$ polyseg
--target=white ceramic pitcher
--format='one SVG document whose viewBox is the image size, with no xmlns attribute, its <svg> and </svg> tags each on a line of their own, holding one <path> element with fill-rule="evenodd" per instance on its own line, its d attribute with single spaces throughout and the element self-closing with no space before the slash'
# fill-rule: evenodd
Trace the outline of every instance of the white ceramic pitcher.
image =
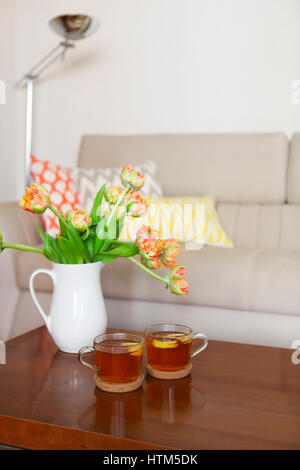
<svg viewBox="0 0 300 470">
<path fill-rule="evenodd" d="M 100 283 L 100 271 L 104 265 L 101 261 L 96 263 L 71 265 L 65 264 L 54 264 L 54 270 L 40 269 L 33 272 L 29 282 L 30 292 L 34 302 L 45 322 L 49 332 L 59 349 L 64 352 L 71 353 L 78 353 L 79 349 L 87 344 L 91 344 L 94 338 L 98 335 L 105 333 L 107 322 L 107 318 L 104 300 Z M 33 283 L 35 276 L 42 273 L 47 274 L 52 278 L 54 286 L 52 301 L 50 311 L 48 315 L 43 310 L 35 294 Z"/>
</svg>

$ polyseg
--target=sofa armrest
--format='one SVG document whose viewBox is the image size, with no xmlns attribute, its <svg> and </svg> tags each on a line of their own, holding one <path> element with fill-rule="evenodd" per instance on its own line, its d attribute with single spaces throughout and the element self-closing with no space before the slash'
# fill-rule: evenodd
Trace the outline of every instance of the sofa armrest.
<svg viewBox="0 0 300 470">
<path fill-rule="evenodd" d="M 41 216 L 32 214 L 30 212 L 22 210 L 19 206 L 17 202 L 8 202 L 6 203 L 0 203 L 0 228 L 3 232 L 3 239 L 10 243 L 14 243 L 27 244 L 33 246 L 39 244 L 41 241 L 36 225 L 37 222 L 41 223 Z"/>
<path fill-rule="evenodd" d="M 1 304 L 0 327 L 0 338 L 5 341 L 10 338 L 14 322 L 15 313 L 19 299 L 20 292 L 16 280 L 15 260 L 16 254 L 16 250 L 6 249 L 0 255 L 0 292 Z M 28 244 L 34 246 L 41 242 L 39 234 L 35 223 L 39 221 L 40 216 L 34 215 L 21 209 L 16 202 L 11 202 L 7 203 L 0 203 L 0 228 L 3 232 L 3 240 L 12 243 Z"/>
</svg>

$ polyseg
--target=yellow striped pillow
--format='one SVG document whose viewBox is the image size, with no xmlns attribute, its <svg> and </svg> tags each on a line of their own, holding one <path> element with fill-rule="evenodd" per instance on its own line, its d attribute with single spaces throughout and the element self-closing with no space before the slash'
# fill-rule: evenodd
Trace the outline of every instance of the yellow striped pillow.
<svg viewBox="0 0 300 470">
<path fill-rule="evenodd" d="M 224 247 L 232 247 L 233 243 L 224 230 L 220 222 L 216 211 L 215 200 L 211 197 L 175 197 L 153 198 L 146 198 L 148 205 L 147 213 L 143 216 L 138 218 L 130 217 L 126 217 L 125 222 L 120 237 L 121 240 L 135 240 L 135 236 L 137 231 L 143 224 L 148 225 L 158 230 L 162 239 L 174 238 L 182 242 L 186 242 L 186 249 L 199 249 L 204 245 L 208 245 Z"/>
</svg>

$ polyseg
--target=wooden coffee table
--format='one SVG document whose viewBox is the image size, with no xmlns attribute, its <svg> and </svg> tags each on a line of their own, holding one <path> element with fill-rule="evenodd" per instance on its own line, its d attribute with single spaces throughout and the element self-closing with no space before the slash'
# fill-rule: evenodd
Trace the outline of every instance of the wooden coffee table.
<svg viewBox="0 0 300 470">
<path fill-rule="evenodd" d="M 213 341 L 209 341 L 208 349 L 193 359 L 193 368 L 191 376 L 175 381 L 164 381 L 147 377 L 141 389 L 123 395 L 101 392 L 95 388 L 91 371 L 80 364 L 76 356 L 59 352 L 44 327 L 7 342 L 7 365 L 0 365 L 0 444 L 32 449 L 157 449 L 169 448 L 196 449 L 300 449 L 300 367 L 292 364 L 290 350 Z"/>
</svg>

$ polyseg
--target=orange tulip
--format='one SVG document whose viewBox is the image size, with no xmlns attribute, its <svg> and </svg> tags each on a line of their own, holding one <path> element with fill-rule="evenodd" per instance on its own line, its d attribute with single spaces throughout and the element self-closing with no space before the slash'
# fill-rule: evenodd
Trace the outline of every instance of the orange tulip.
<svg viewBox="0 0 300 470">
<path fill-rule="evenodd" d="M 26 192 L 22 199 L 19 203 L 20 206 L 24 208 L 24 209 L 33 213 L 37 213 L 39 214 L 44 212 L 49 206 L 50 202 L 50 198 L 48 190 L 44 186 L 37 184 L 33 184 L 26 188 Z"/>
<path fill-rule="evenodd" d="M 105 200 L 110 204 L 116 204 L 120 196 L 124 190 L 125 189 L 118 186 L 110 186 L 105 189 L 104 194 Z"/>
<path fill-rule="evenodd" d="M 158 257 L 160 254 L 164 245 L 164 241 L 158 239 L 158 233 L 156 230 L 152 230 L 151 227 L 143 225 L 137 233 L 137 238 L 136 242 L 141 256 L 146 259 L 152 259 Z"/>
<path fill-rule="evenodd" d="M 178 280 L 184 278 L 186 274 L 186 270 L 185 267 L 181 266 L 175 266 L 174 268 L 170 270 L 169 274 L 169 278 L 171 281 Z"/>
<path fill-rule="evenodd" d="M 182 279 L 175 280 L 171 281 L 168 285 L 170 292 L 174 293 L 176 295 L 187 295 L 189 292 L 189 286 L 186 280 L 182 278 Z"/>
<path fill-rule="evenodd" d="M 132 190 L 137 190 L 141 189 L 144 183 L 145 177 L 145 175 L 141 175 L 138 171 L 133 169 L 130 164 L 126 164 L 123 168 L 121 174 L 121 179 L 124 186 L 130 186 Z"/>
<path fill-rule="evenodd" d="M 89 215 L 85 213 L 84 208 L 83 210 L 79 210 L 75 208 L 76 209 L 70 210 L 65 214 L 66 219 L 71 223 L 74 228 L 80 232 L 82 232 L 86 231 L 89 227 L 91 225 L 92 221 Z"/>
<path fill-rule="evenodd" d="M 142 215 L 146 212 L 147 208 L 147 204 L 145 199 L 141 196 L 140 192 L 136 191 L 133 191 L 129 193 L 130 194 L 126 197 L 126 201 L 127 215 L 135 217 L 138 217 Z"/>
<path fill-rule="evenodd" d="M 166 239 L 164 245 L 163 250 L 161 254 L 161 260 L 163 264 L 167 267 L 171 268 L 175 267 L 177 263 L 176 259 L 179 254 L 179 249 L 180 245 L 178 241 L 174 239 Z"/>
<path fill-rule="evenodd" d="M 141 256 L 141 261 L 143 265 L 150 269 L 156 270 L 161 268 L 161 262 L 159 258 L 160 257 L 158 257 L 151 259 L 146 259 L 142 257 Z"/>
</svg>

